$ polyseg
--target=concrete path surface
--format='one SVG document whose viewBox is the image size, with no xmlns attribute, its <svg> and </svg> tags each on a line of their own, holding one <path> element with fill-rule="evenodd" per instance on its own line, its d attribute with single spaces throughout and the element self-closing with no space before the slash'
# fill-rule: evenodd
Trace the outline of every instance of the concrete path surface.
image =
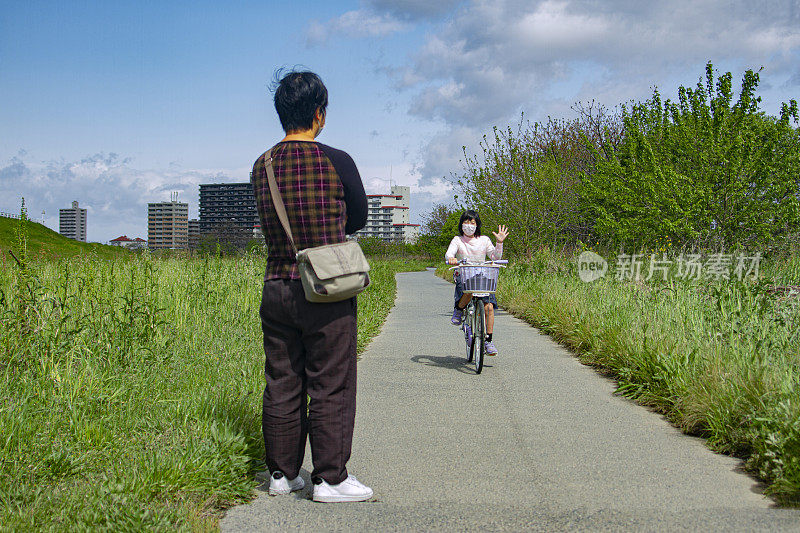
<svg viewBox="0 0 800 533">
<path fill-rule="evenodd" d="M 499 311 L 495 328 L 495 343 L 501 354 L 491 358 L 479 376 L 466 363 L 459 329 L 449 324 L 453 287 L 429 272 L 399 274 L 397 302 L 382 330 L 363 355 L 359 364 L 357 420 L 349 472 L 374 489 L 377 501 L 368 503 L 321 504 L 310 501 L 310 451 L 302 474 L 309 487 L 290 496 L 268 497 L 263 485 L 255 502 L 231 509 L 221 523 L 222 531 L 409 531 L 433 530 L 650 531 L 691 530 L 734 531 L 800 531 L 800 511 L 776 509 L 761 493 L 759 484 L 741 471 L 741 461 L 710 452 L 701 440 L 683 435 L 660 416 L 613 394 L 614 384 L 581 364 L 569 352 L 525 323 Z"/>
</svg>

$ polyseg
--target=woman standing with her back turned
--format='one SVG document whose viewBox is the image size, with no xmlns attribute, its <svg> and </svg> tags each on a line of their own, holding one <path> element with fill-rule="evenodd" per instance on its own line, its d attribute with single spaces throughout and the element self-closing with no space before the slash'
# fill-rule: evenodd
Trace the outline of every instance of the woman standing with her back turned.
<svg viewBox="0 0 800 533">
<path fill-rule="evenodd" d="M 251 177 L 268 255 L 260 312 L 266 357 L 262 423 L 270 480 L 269 495 L 281 495 L 302 489 L 306 484 L 300 476 L 307 436 L 311 438 L 313 499 L 322 502 L 364 501 L 373 497 L 373 491 L 348 474 L 346 464 L 350 457 L 355 417 L 356 383 L 356 298 L 334 303 L 310 303 L 305 298 L 294 253 L 272 203 L 265 164 L 271 164 L 297 248 L 302 249 L 345 241 L 345 236 L 362 228 L 366 223 L 367 203 L 361 178 L 351 157 L 346 153 L 315 141 L 325 124 L 328 93 L 320 78 L 312 72 L 290 72 L 280 80 L 274 96 L 275 107 L 286 136 L 256 160 Z"/>
</svg>

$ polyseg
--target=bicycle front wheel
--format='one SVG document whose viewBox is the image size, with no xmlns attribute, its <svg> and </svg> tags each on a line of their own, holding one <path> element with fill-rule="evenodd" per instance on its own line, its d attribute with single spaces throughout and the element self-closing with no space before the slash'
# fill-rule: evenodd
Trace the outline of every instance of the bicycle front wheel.
<svg viewBox="0 0 800 533">
<path fill-rule="evenodd" d="M 466 358 L 468 363 L 472 361 L 472 342 L 473 338 L 472 317 L 472 310 L 470 306 L 468 306 L 464 311 L 465 317 L 462 323 L 462 332 L 464 333 L 466 350 Z"/>
<path fill-rule="evenodd" d="M 475 315 L 473 331 L 472 350 L 474 357 L 474 361 L 476 374 L 480 374 L 482 370 L 483 366 L 485 351 L 485 311 L 483 299 L 477 299 L 473 299 L 475 308 L 474 317 Z"/>
<path fill-rule="evenodd" d="M 467 306 L 465 310 L 466 315 L 465 326 L 465 335 L 467 346 L 467 361 L 468 363 L 473 361 L 476 347 L 475 340 L 475 307 L 472 301 Z"/>
</svg>

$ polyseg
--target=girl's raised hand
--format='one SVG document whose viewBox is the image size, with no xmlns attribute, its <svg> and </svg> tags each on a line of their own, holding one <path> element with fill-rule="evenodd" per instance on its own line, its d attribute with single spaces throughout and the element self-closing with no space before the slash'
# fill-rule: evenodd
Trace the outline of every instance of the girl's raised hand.
<svg viewBox="0 0 800 533">
<path fill-rule="evenodd" d="M 498 230 L 498 232 L 492 232 L 496 239 L 496 243 L 501 243 L 505 240 L 508 235 L 508 231 L 506 226 L 504 225 L 499 225 Z"/>
</svg>

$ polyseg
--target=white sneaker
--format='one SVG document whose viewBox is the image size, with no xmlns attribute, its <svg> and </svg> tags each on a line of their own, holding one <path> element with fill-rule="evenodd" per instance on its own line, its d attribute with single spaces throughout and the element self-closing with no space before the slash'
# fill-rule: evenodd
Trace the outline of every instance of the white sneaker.
<svg viewBox="0 0 800 533">
<path fill-rule="evenodd" d="M 270 478 L 269 494 L 270 496 L 290 494 L 292 492 L 300 490 L 304 488 L 305 484 L 304 480 L 299 476 L 292 480 L 289 480 L 281 471 L 275 471 Z"/>
<path fill-rule="evenodd" d="M 361 483 L 354 477 L 354 476 L 349 475 L 347 479 L 340 483 L 332 486 L 323 480 L 318 484 L 314 484 L 313 500 L 319 502 L 331 503 L 342 502 L 354 502 L 365 501 L 371 499 L 373 495 L 373 490 Z"/>
</svg>

